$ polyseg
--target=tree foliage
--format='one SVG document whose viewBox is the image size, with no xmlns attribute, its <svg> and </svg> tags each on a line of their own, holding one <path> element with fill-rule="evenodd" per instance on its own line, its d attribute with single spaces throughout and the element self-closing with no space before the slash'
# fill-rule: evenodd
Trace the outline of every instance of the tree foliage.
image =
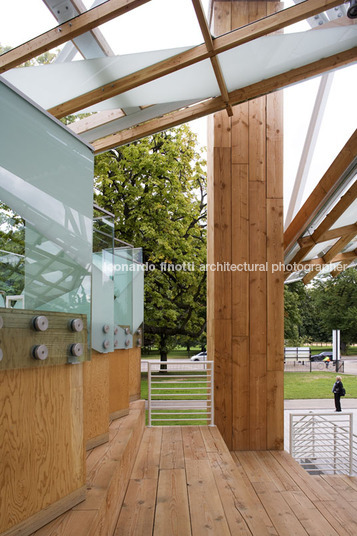
<svg viewBox="0 0 357 536">
<path fill-rule="evenodd" d="M 177 343 L 180 337 L 186 341 L 200 338 L 205 329 L 206 317 L 206 272 L 199 268 L 206 263 L 206 189 L 205 164 L 196 147 L 196 137 L 186 125 L 142 139 L 98 156 L 95 162 L 95 197 L 98 205 L 115 214 L 116 237 L 143 249 L 143 261 L 146 267 L 152 266 L 145 273 L 145 344 L 158 344 L 162 358 L 166 359 L 167 351 Z"/>
<path fill-rule="evenodd" d="M 356 268 L 351 268 L 340 274 L 335 278 L 328 276 L 320 280 L 317 280 L 308 292 L 314 307 L 316 314 L 316 327 L 321 331 L 317 334 L 327 340 L 331 339 L 332 330 L 336 329 L 340 329 L 341 345 L 343 351 L 349 343 L 350 344 L 357 342 L 357 272 Z"/>
</svg>

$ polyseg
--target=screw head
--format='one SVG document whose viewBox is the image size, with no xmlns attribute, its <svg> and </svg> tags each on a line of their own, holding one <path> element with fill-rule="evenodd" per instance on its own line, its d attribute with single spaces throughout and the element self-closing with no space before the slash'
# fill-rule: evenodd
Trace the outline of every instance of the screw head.
<svg viewBox="0 0 357 536">
<path fill-rule="evenodd" d="M 110 331 L 110 327 L 109 324 L 104 324 L 103 327 L 103 331 L 104 333 L 108 333 Z"/>
<path fill-rule="evenodd" d="M 105 349 L 108 349 L 110 345 L 110 342 L 107 338 L 105 341 L 104 339 L 103 346 Z"/>
<path fill-rule="evenodd" d="M 74 319 L 73 318 L 70 322 L 70 329 L 74 332 L 81 332 L 83 329 L 83 323 L 82 319 L 78 318 Z"/>
<path fill-rule="evenodd" d="M 83 345 L 80 343 L 75 343 L 70 346 L 70 352 L 69 352 L 72 356 L 79 357 L 83 354 Z"/>
<path fill-rule="evenodd" d="M 39 316 L 34 317 L 32 323 L 33 321 L 33 326 L 36 331 L 40 331 L 43 332 L 47 330 L 49 325 L 49 323 L 47 317 L 43 315 L 39 315 Z"/>
<path fill-rule="evenodd" d="M 47 345 L 36 345 L 32 350 L 32 355 L 34 359 L 44 361 L 42 360 L 46 360 L 48 356 L 48 350 L 46 346 Z"/>
</svg>

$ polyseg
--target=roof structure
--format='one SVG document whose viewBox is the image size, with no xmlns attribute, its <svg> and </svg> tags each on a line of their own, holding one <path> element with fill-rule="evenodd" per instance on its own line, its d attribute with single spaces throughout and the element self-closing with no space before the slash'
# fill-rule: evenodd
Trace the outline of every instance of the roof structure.
<svg viewBox="0 0 357 536">
<path fill-rule="evenodd" d="M 287 273 L 287 282 L 302 278 L 306 284 L 327 265 L 334 276 L 357 259 L 357 195 L 356 172 L 357 137 L 355 132 L 300 209 L 307 178 L 306 171 L 314 146 L 330 83 L 330 72 L 353 63 L 357 57 L 357 24 L 347 17 L 348 2 L 341 4 L 341 0 L 295 0 L 292 6 L 223 35 L 212 36 L 209 23 L 212 11 L 212 1 L 205 10 L 200 0 L 192 0 L 192 13 L 201 32 L 201 43 L 195 45 L 118 55 L 105 35 L 106 24 L 113 24 L 131 11 L 147 14 L 156 0 L 96 0 L 89 10 L 81 0 L 42 0 L 59 23 L 56 27 L 0 56 L 0 75 L 58 119 L 73 114 L 86 112 L 90 115 L 73 123 L 70 128 L 99 153 L 165 129 L 225 109 L 231 116 L 232 106 L 322 74 L 287 215 L 285 238 Z M 64 45 L 55 62 L 49 65 L 18 68 L 22 63 L 60 45 Z M 285 31 L 287 27 L 305 20 L 311 27 L 305 31 Z M 79 51 L 83 59 L 72 61 Z"/>
</svg>

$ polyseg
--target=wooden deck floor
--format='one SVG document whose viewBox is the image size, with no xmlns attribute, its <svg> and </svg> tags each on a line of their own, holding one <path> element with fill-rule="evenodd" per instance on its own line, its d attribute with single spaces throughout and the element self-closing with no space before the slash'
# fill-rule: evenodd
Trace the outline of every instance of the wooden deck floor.
<svg viewBox="0 0 357 536">
<path fill-rule="evenodd" d="M 216 428 L 203 427 L 146 428 L 114 532 L 114 536 L 171 536 L 232 535 L 320 536 L 357 535 L 357 479 L 343 476 L 310 476 L 285 452 L 229 452 Z"/>
</svg>

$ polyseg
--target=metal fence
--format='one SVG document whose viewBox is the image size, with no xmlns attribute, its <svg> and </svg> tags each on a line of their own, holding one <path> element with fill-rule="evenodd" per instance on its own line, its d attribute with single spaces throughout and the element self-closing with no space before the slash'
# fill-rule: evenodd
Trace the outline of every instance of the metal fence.
<svg viewBox="0 0 357 536">
<path fill-rule="evenodd" d="M 302 413 L 290 414 L 290 454 L 311 474 L 346 474 L 351 476 L 357 474 L 357 462 L 355 454 L 357 445 L 357 437 L 353 433 L 353 413 L 338 414 L 334 413 L 326 413 L 320 414 L 309 412 Z"/>
<path fill-rule="evenodd" d="M 148 376 L 148 426 L 161 425 L 214 425 L 214 418 L 213 361 L 196 362 L 192 361 L 188 365 L 187 361 L 171 360 L 164 362 L 147 362 Z"/>
<path fill-rule="evenodd" d="M 308 359 L 302 359 L 300 360 L 287 358 L 284 362 L 284 372 L 305 372 L 324 371 L 344 373 L 344 361 L 340 360 L 336 362 L 330 362 L 316 361 L 311 361 Z"/>
</svg>

